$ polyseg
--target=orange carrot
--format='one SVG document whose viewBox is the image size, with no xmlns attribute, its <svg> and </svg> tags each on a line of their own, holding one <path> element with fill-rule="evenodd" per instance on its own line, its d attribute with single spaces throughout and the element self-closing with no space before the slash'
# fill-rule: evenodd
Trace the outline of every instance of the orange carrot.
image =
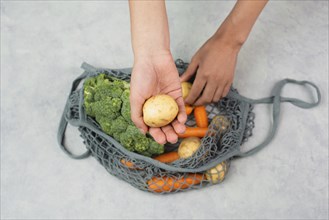
<svg viewBox="0 0 329 220">
<path fill-rule="evenodd" d="M 182 138 L 189 137 L 199 137 L 201 138 L 205 136 L 208 129 L 208 128 L 192 127 L 186 127 L 186 129 L 184 133 L 182 134 L 178 134 L 178 137 Z"/>
<path fill-rule="evenodd" d="M 131 169 L 136 169 L 135 164 L 133 162 L 125 160 L 126 159 L 121 159 L 120 162 L 124 165 Z"/>
<path fill-rule="evenodd" d="M 189 105 L 185 105 L 185 110 L 187 115 L 190 115 L 192 112 L 194 108 L 194 107 Z"/>
<path fill-rule="evenodd" d="M 160 177 L 154 177 L 147 182 L 149 187 L 149 190 L 160 193 L 163 192 L 170 192 L 179 189 L 185 189 L 193 185 L 199 184 L 204 178 L 204 174 L 199 174 L 195 173 L 197 174 L 189 174 L 185 177 L 178 178 L 176 177 L 166 177 L 168 176 Z"/>
<path fill-rule="evenodd" d="M 194 112 L 195 122 L 196 120 L 197 127 L 203 128 L 207 128 L 208 126 L 208 119 L 206 110 L 205 106 L 197 106 L 196 108 L 195 106 Z"/>
<path fill-rule="evenodd" d="M 170 163 L 174 161 L 179 159 L 179 156 L 177 152 L 173 151 L 174 152 L 170 152 L 159 155 L 153 158 L 154 159 L 159 161 L 163 163 Z"/>
</svg>

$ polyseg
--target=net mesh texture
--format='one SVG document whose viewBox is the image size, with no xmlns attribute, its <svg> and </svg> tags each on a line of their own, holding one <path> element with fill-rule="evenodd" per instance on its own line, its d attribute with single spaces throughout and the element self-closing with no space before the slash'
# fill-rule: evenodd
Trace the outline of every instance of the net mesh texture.
<svg viewBox="0 0 329 220">
<path fill-rule="evenodd" d="M 217 103 L 213 103 L 206 106 L 208 117 L 210 124 L 205 137 L 201 139 L 201 145 L 195 153 L 190 157 L 186 159 L 182 158 L 170 163 L 165 164 L 151 158 L 128 151 L 118 142 L 108 135 L 103 132 L 94 118 L 87 116 L 83 110 L 83 88 L 79 88 L 71 93 L 67 102 L 65 118 L 69 123 L 78 127 L 84 144 L 94 158 L 112 175 L 127 182 L 138 189 L 159 194 L 163 194 L 179 192 L 218 184 L 224 181 L 235 153 L 240 150 L 241 145 L 248 140 L 252 133 L 255 115 L 253 112 L 253 105 L 248 104 L 239 100 L 232 98 L 223 98 Z M 102 69 L 89 74 L 89 76 L 94 76 L 101 73 L 107 74 L 123 80 L 130 81 L 130 74 L 119 70 Z M 165 144 L 165 152 L 176 151 L 182 139 L 175 144 Z M 175 62 L 180 74 L 184 71 L 187 65 L 180 60 Z M 189 115 L 186 125 L 192 127 L 196 125 L 193 115 Z M 231 88 L 230 93 L 238 93 L 236 89 Z"/>
</svg>

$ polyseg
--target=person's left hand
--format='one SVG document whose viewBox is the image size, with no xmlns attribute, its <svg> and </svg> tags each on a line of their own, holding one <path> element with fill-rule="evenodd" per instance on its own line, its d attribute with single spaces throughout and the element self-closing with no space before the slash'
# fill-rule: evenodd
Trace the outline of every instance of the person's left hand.
<svg viewBox="0 0 329 220">
<path fill-rule="evenodd" d="M 238 54 L 240 46 L 232 45 L 222 38 L 214 35 L 201 47 L 193 57 L 186 71 L 181 77 L 181 81 L 186 81 L 192 77 L 197 72 L 192 88 L 185 100 L 187 104 L 198 106 L 213 102 L 217 102 L 228 94 L 230 87 L 233 81 L 235 68 Z"/>
</svg>

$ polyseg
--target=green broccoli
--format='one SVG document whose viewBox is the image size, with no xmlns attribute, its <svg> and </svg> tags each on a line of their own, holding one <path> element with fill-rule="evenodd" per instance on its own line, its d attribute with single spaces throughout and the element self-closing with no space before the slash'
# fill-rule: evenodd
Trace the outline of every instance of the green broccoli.
<svg viewBox="0 0 329 220">
<path fill-rule="evenodd" d="M 105 119 L 107 118 L 103 116 L 98 116 L 97 115 L 96 120 L 100 125 L 103 131 L 108 134 L 112 134 L 111 131 L 111 122 L 110 124 L 109 120 Z"/>
<path fill-rule="evenodd" d="M 162 145 L 154 141 L 150 142 L 150 143 L 148 151 L 151 155 L 156 154 L 154 155 L 159 154 L 165 153 L 164 152 L 164 148 L 160 146 L 162 146 Z"/>
<path fill-rule="evenodd" d="M 111 125 L 111 129 L 112 133 L 120 133 L 118 134 L 125 132 L 127 128 L 128 124 L 125 119 L 121 116 L 118 117 L 114 120 L 112 121 Z"/>
<path fill-rule="evenodd" d="M 120 142 L 127 150 L 136 152 L 146 156 L 150 156 L 163 153 L 164 149 L 163 145 L 157 144 L 152 138 L 142 134 L 137 127 L 135 127 L 130 117 L 130 104 L 129 100 L 130 92 L 130 84 L 127 82 L 104 74 L 100 74 L 97 76 L 88 78 L 84 83 L 84 106 L 86 114 L 94 118 L 104 132 Z"/>
<path fill-rule="evenodd" d="M 135 137 L 135 144 L 136 142 L 135 147 L 136 151 L 140 153 L 147 151 L 148 151 L 150 143 L 150 139 L 141 134 L 139 136 Z"/>
<path fill-rule="evenodd" d="M 120 134 L 120 138 L 119 140 L 122 145 L 128 150 L 130 151 L 134 151 L 134 140 L 133 138 L 129 133 L 125 132 Z"/>
</svg>

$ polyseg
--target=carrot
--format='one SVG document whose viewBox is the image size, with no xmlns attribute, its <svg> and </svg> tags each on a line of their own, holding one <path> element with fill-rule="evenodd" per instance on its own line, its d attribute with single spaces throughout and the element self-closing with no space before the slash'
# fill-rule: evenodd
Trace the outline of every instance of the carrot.
<svg viewBox="0 0 329 220">
<path fill-rule="evenodd" d="M 153 158 L 154 159 L 159 161 L 163 163 L 170 163 L 174 161 L 179 159 L 179 156 L 177 152 L 173 151 L 174 152 L 170 152 L 159 155 Z"/>
<path fill-rule="evenodd" d="M 176 177 L 166 177 L 168 176 L 160 177 L 154 177 L 147 182 L 149 187 L 149 190 L 160 193 L 163 192 L 169 192 L 180 189 L 185 189 L 191 186 L 198 184 L 204 179 L 204 175 L 203 174 L 199 174 L 195 173 L 197 174 L 189 174 L 185 177 L 178 178 Z"/>
<path fill-rule="evenodd" d="M 195 106 L 194 112 L 195 122 L 196 120 L 197 127 L 203 128 L 207 128 L 208 126 L 208 119 L 206 110 L 205 106 L 197 106 L 196 108 Z"/>
<path fill-rule="evenodd" d="M 194 108 L 194 107 L 189 105 L 185 105 L 185 110 L 187 115 L 190 115 L 192 112 Z"/>
<path fill-rule="evenodd" d="M 136 169 L 135 164 L 133 162 L 125 160 L 126 159 L 121 159 L 120 162 L 127 167 L 131 169 Z"/>
<path fill-rule="evenodd" d="M 201 138 L 205 136 L 208 129 L 208 128 L 192 127 L 186 127 L 186 129 L 184 133 L 182 134 L 178 134 L 178 137 L 182 138 L 189 137 L 199 137 Z"/>
</svg>

